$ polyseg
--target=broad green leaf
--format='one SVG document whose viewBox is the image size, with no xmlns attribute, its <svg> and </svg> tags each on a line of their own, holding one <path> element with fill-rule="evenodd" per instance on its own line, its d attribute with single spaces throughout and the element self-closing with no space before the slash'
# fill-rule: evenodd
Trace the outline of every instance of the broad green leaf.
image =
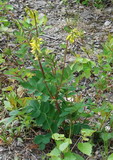
<svg viewBox="0 0 113 160">
<path fill-rule="evenodd" d="M 44 137 L 43 142 L 45 144 L 49 143 L 50 142 L 50 138 L 46 137 Z"/>
<path fill-rule="evenodd" d="M 92 145 L 90 143 L 84 142 L 86 143 L 78 143 L 78 149 L 83 153 L 89 156 L 91 156 L 92 149 Z"/>
<path fill-rule="evenodd" d="M 12 116 L 17 116 L 18 115 L 20 111 L 18 110 L 14 110 L 10 112 L 9 115 Z"/>
<path fill-rule="evenodd" d="M 4 101 L 4 105 L 6 105 L 4 107 L 8 110 L 12 110 L 12 107 L 9 101 Z"/>
<path fill-rule="evenodd" d="M 45 148 L 45 144 L 41 143 L 43 144 L 39 144 L 39 148 L 40 150 L 44 150 Z"/>
<path fill-rule="evenodd" d="M 88 78 L 91 76 L 91 71 L 90 73 L 91 70 L 89 68 L 85 69 L 84 67 L 84 75 L 87 79 Z"/>
<path fill-rule="evenodd" d="M 86 128 L 89 129 L 89 126 L 87 124 L 81 123 L 77 123 L 72 127 L 74 127 L 73 130 L 74 134 L 80 134 L 80 132 L 82 128 Z"/>
<path fill-rule="evenodd" d="M 32 111 L 31 116 L 34 118 L 40 117 L 39 116 L 41 112 L 38 108 L 36 110 L 36 108 Z"/>
<path fill-rule="evenodd" d="M 43 93 L 36 91 L 33 93 L 35 94 L 33 95 L 38 97 L 42 95 L 42 94 Z"/>
<path fill-rule="evenodd" d="M 37 90 L 39 91 L 43 91 L 43 90 L 45 86 L 45 85 L 42 78 L 41 78 L 36 85 Z"/>
<path fill-rule="evenodd" d="M 68 152 L 64 154 L 64 159 L 62 160 L 77 160 L 75 155 L 73 154 L 75 153 Z M 79 160 L 80 160 L 80 159 L 79 158 Z"/>
<path fill-rule="evenodd" d="M 58 157 L 51 157 L 53 158 L 49 158 L 49 160 L 62 160 L 62 158 Z"/>
<path fill-rule="evenodd" d="M 43 135 L 39 135 L 35 137 L 34 142 L 37 144 L 41 144 L 43 139 Z"/>
<path fill-rule="evenodd" d="M 59 150 L 63 152 L 64 152 L 65 148 L 66 150 L 69 145 L 69 143 L 68 142 L 64 142 L 66 143 L 62 143 L 59 147 Z"/>
<path fill-rule="evenodd" d="M 79 72 L 82 70 L 83 70 L 83 66 L 84 65 L 80 64 L 76 66 L 76 71 Z"/>
<path fill-rule="evenodd" d="M 6 5 L 5 8 L 9 10 L 13 10 L 13 6 L 11 5 Z"/>
<path fill-rule="evenodd" d="M 41 97 L 43 98 L 41 99 L 43 102 L 47 102 L 49 100 L 49 96 L 47 95 L 42 95 Z"/>
<path fill-rule="evenodd" d="M 36 90 L 35 86 L 33 86 L 28 82 L 21 82 L 21 85 L 26 89 L 34 91 Z"/>
<path fill-rule="evenodd" d="M 76 160 L 83 160 L 85 159 L 81 156 L 77 154 L 74 154 L 76 158 Z"/>
<path fill-rule="evenodd" d="M 107 160 L 113 160 L 113 153 L 110 155 L 109 155 Z"/>
<path fill-rule="evenodd" d="M 64 134 L 53 133 L 55 134 L 52 135 L 52 139 L 56 140 L 56 141 L 60 140 L 64 140 L 65 139 Z"/>
<path fill-rule="evenodd" d="M 41 113 L 40 109 L 40 105 L 37 100 L 31 100 L 29 106 L 29 108 L 32 108 L 31 115 L 31 116 L 35 118 L 39 117 L 40 113 Z"/>
<path fill-rule="evenodd" d="M 65 25 L 64 30 L 69 33 L 73 30 L 69 27 L 67 26 L 66 26 Z"/>
<path fill-rule="evenodd" d="M 107 133 L 102 133 L 101 136 L 104 142 L 106 142 L 112 138 L 112 134 L 110 133 L 105 132 Z"/>
<path fill-rule="evenodd" d="M 52 156 L 56 157 L 60 156 L 61 153 L 59 149 L 55 148 L 51 151 L 51 152 L 46 155 L 49 156 L 54 157 Z"/>
<path fill-rule="evenodd" d="M 42 126 L 45 121 L 46 121 L 45 116 L 44 114 L 40 114 L 40 116 L 38 116 L 37 120 L 36 118 L 36 123 L 37 125 L 41 125 Z"/>
<path fill-rule="evenodd" d="M 6 127 L 11 123 L 14 121 L 15 117 L 16 116 L 12 116 L 7 118 L 6 118 L 0 121 L 0 123 L 4 123 L 6 126 Z"/>
<path fill-rule="evenodd" d="M 51 134 L 49 133 L 45 135 L 39 135 L 35 137 L 34 142 L 37 144 L 46 144 L 50 142 Z"/>
<path fill-rule="evenodd" d="M 88 136 L 89 137 L 93 136 L 92 135 L 95 131 L 96 130 L 88 129 L 82 129 L 81 132 L 82 135 L 86 137 Z"/>
<path fill-rule="evenodd" d="M 41 105 L 40 110 L 41 108 L 41 113 L 42 111 L 44 115 L 45 114 L 49 112 L 51 104 L 48 102 L 42 102 Z"/>
<path fill-rule="evenodd" d="M 77 154 L 69 152 L 68 152 L 64 154 L 64 159 L 62 160 L 84 160 L 84 158 Z"/>
</svg>

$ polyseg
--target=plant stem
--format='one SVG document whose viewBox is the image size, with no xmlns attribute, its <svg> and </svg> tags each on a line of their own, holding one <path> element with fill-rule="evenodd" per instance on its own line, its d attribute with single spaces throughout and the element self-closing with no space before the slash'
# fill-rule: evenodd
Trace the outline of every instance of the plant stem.
<svg viewBox="0 0 113 160">
<path fill-rule="evenodd" d="M 59 87 L 57 87 L 57 90 L 56 97 L 57 99 L 61 86 L 62 88 L 62 84 L 64 72 L 66 60 L 67 51 L 68 47 L 68 39 L 66 42 L 66 47 L 64 55 L 64 60 L 62 70 L 61 81 Z"/>
<path fill-rule="evenodd" d="M 62 84 L 62 83 L 64 72 L 66 60 L 66 58 L 68 47 L 68 39 L 66 42 L 66 48 L 64 54 L 64 59 L 62 71 L 61 82 L 61 86 Z"/>
<path fill-rule="evenodd" d="M 45 80 L 46 79 L 44 70 L 41 63 L 40 58 L 38 58 L 39 65 L 44 79 L 44 82 L 49 93 L 52 98 L 53 96 Z"/>
<path fill-rule="evenodd" d="M 45 72 L 44 72 L 43 66 L 42 66 L 42 63 L 41 63 L 40 57 L 38 57 L 38 62 L 39 62 L 39 65 L 44 79 L 44 82 L 46 87 L 52 99 L 52 100 L 54 96 L 52 94 L 45 79 L 46 79 Z M 35 20 L 36 34 L 37 35 L 37 38 L 40 35 L 38 34 L 38 26 L 37 26 L 36 16 L 34 12 L 34 20 Z M 55 98 L 55 105 L 58 112 L 60 112 L 60 108 L 57 99 Z M 38 51 L 37 51 L 38 52 Z M 38 53 L 37 53 L 38 54 Z"/>
<path fill-rule="evenodd" d="M 69 126 L 70 124 L 69 134 L 69 138 L 71 138 L 72 130 L 72 123 L 71 118 L 70 116 L 70 121 Z"/>
<path fill-rule="evenodd" d="M 36 16 L 35 12 L 34 15 L 34 17 L 36 30 L 36 36 L 38 37 L 39 36 L 37 23 Z"/>
</svg>

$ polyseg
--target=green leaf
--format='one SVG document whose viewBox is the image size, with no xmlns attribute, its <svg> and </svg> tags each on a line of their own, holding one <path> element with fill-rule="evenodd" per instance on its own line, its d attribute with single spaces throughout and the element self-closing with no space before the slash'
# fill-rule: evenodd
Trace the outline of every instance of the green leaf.
<svg viewBox="0 0 113 160">
<path fill-rule="evenodd" d="M 48 160 L 62 160 L 62 158 L 58 157 L 53 157 Z"/>
<path fill-rule="evenodd" d="M 51 151 L 51 152 L 46 155 L 49 156 L 54 157 L 52 156 L 56 157 L 60 156 L 61 153 L 59 149 L 55 148 Z"/>
<path fill-rule="evenodd" d="M 39 117 L 40 113 L 41 113 L 40 109 L 40 105 L 37 100 L 31 100 L 29 106 L 29 108 L 32 108 L 31 115 L 34 119 L 35 118 Z"/>
<path fill-rule="evenodd" d="M 0 63 L 6 62 L 5 61 L 2 57 L 2 55 L 0 55 Z"/>
<path fill-rule="evenodd" d="M 49 96 L 47 95 L 42 95 L 42 99 L 40 99 L 44 102 L 47 102 L 49 100 Z"/>
<path fill-rule="evenodd" d="M 40 144 L 39 147 L 40 150 L 44 150 L 45 148 L 45 144 Z"/>
<path fill-rule="evenodd" d="M 88 125 L 83 123 L 84 124 L 80 123 L 76 123 L 73 127 L 73 133 L 77 135 L 78 133 L 79 135 L 82 128 L 86 128 L 89 129 L 89 126 Z"/>
<path fill-rule="evenodd" d="M 36 95 L 37 97 L 42 95 L 42 93 L 37 91 L 36 91 L 33 93 L 35 97 Z"/>
<path fill-rule="evenodd" d="M 40 143 L 46 144 L 50 142 L 51 134 L 49 133 L 45 135 L 39 135 L 35 137 L 34 142 L 37 144 L 42 144 Z"/>
<path fill-rule="evenodd" d="M 4 127 L 6 127 L 11 123 L 14 121 L 15 117 L 16 116 L 13 116 L 6 118 L 0 121 L 0 123 L 4 123 L 6 126 Z"/>
<path fill-rule="evenodd" d="M 17 56 L 20 58 L 24 58 L 25 54 L 27 53 L 28 47 L 26 44 L 22 44 L 18 51 L 17 52 Z"/>
<path fill-rule="evenodd" d="M 10 112 L 9 115 L 12 116 L 16 116 L 21 112 L 18 110 L 14 110 Z"/>
<path fill-rule="evenodd" d="M 84 158 L 77 154 L 74 154 L 76 158 L 76 160 L 84 160 Z"/>
<path fill-rule="evenodd" d="M 21 85 L 26 89 L 34 91 L 36 90 L 35 86 L 33 86 L 28 82 L 21 82 Z"/>
<path fill-rule="evenodd" d="M 73 30 L 69 27 L 67 26 L 66 26 L 65 25 L 64 30 L 69 33 Z"/>
<path fill-rule="evenodd" d="M 84 65 L 80 64 L 76 66 L 76 71 L 79 72 L 82 70 L 83 70 L 83 66 Z"/>
<path fill-rule="evenodd" d="M 92 145 L 91 144 L 86 142 L 87 143 L 78 143 L 78 149 L 83 153 L 89 156 L 91 156 L 92 149 Z"/>
<path fill-rule="evenodd" d="M 65 139 L 64 134 L 53 133 L 55 134 L 52 135 L 52 139 L 57 140 L 55 141 L 64 140 Z"/>
<path fill-rule="evenodd" d="M 90 73 L 91 70 L 87 68 L 86 70 L 84 67 L 84 75 L 87 79 L 88 78 L 91 76 L 91 71 Z"/>
<path fill-rule="evenodd" d="M 112 138 L 112 134 L 110 133 L 105 132 L 107 133 L 102 133 L 101 136 L 104 142 L 106 142 Z"/>
<path fill-rule="evenodd" d="M 66 152 L 64 155 L 64 159 L 62 160 L 84 160 L 84 158 L 77 154 L 69 152 Z"/>
<path fill-rule="evenodd" d="M 42 143 L 43 137 L 43 135 L 39 135 L 35 137 L 34 141 L 37 145 L 38 144 Z"/>
<path fill-rule="evenodd" d="M 4 101 L 4 105 L 6 105 L 4 107 L 8 110 L 12 110 L 12 107 L 9 101 Z"/>
<path fill-rule="evenodd" d="M 50 105 L 51 106 L 49 102 L 43 102 L 42 101 L 41 105 L 40 109 L 41 107 L 41 113 L 42 111 L 44 115 L 45 114 L 49 112 L 50 109 Z"/>
<path fill-rule="evenodd" d="M 81 132 L 82 135 L 86 137 L 88 136 L 89 137 L 93 136 L 92 135 L 95 131 L 96 130 L 88 129 L 82 129 Z"/>
<path fill-rule="evenodd" d="M 51 127 L 52 132 L 54 133 L 58 132 L 57 120 L 54 120 L 56 121 L 52 122 Z"/>
<path fill-rule="evenodd" d="M 41 141 L 45 144 L 46 144 L 50 142 L 51 134 L 46 134 L 45 136 L 44 134 L 43 141 Z"/>
<path fill-rule="evenodd" d="M 45 149 L 45 145 L 50 142 L 51 134 L 49 133 L 45 135 L 39 135 L 35 137 L 34 142 L 39 145 L 40 150 L 41 150 Z"/>
<path fill-rule="evenodd" d="M 110 155 L 109 155 L 107 160 L 113 160 L 113 153 Z"/>
<path fill-rule="evenodd" d="M 61 43 L 63 44 L 60 44 L 60 47 L 65 49 L 66 48 L 66 44 L 65 43 Z"/>
<path fill-rule="evenodd" d="M 67 148 L 71 143 L 72 145 L 72 143 L 71 139 L 67 138 L 66 138 L 64 142 L 64 144 L 63 142 L 60 146 L 59 144 L 59 150 L 63 152 L 66 148 L 67 150 Z"/>
<path fill-rule="evenodd" d="M 41 92 L 41 90 L 42 92 L 45 86 L 42 78 L 41 78 L 36 85 L 37 90 Z"/>
<path fill-rule="evenodd" d="M 47 23 L 47 16 L 45 15 L 41 16 L 43 15 L 38 15 L 43 17 L 40 18 L 39 25 L 45 24 L 44 25 Z"/>
<path fill-rule="evenodd" d="M 73 154 L 75 153 L 68 152 L 64 154 L 64 159 L 62 160 L 77 160 L 75 155 Z M 80 159 L 79 158 L 79 160 L 80 160 Z"/>
<path fill-rule="evenodd" d="M 6 5 L 5 8 L 9 10 L 13 10 L 13 6 L 11 5 Z"/>
<path fill-rule="evenodd" d="M 44 114 L 40 114 L 40 116 L 38 116 L 37 120 L 36 118 L 36 123 L 37 125 L 41 125 L 42 126 L 45 121 L 46 121 L 45 116 Z"/>
</svg>

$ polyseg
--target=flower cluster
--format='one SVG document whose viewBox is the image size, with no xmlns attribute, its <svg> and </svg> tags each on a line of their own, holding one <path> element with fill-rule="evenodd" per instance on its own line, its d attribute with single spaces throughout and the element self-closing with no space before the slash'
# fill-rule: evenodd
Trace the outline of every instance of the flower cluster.
<svg viewBox="0 0 113 160">
<path fill-rule="evenodd" d="M 74 28 L 67 37 L 66 40 L 69 40 L 70 43 L 74 43 L 76 41 L 74 40 L 83 36 L 83 32 L 82 31 L 78 31 L 78 29 L 76 28 Z"/>
<path fill-rule="evenodd" d="M 37 60 L 39 55 L 41 54 L 40 46 L 43 42 L 43 39 L 38 37 L 36 38 L 32 38 L 31 43 L 30 42 L 31 47 L 32 51 L 31 49 L 32 54 L 34 54 L 35 58 L 35 60 Z"/>
</svg>

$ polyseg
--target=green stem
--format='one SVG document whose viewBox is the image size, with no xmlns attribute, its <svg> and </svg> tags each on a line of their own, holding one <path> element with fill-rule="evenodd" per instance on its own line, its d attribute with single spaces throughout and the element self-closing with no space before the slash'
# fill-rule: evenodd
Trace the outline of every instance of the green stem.
<svg viewBox="0 0 113 160">
<path fill-rule="evenodd" d="M 35 12 L 34 15 L 34 17 L 36 30 L 36 36 L 38 37 L 39 36 L 37 23 L 36 16 Z"/>
<path fill-rule="evenodd" d="M 59 92 L 62 86 L 63 77 L 64 73 L 65 65 L 66 61 L 66 57 L 68 48 L 68 39 L 66 42 L 66 48 L 64 54 L 64 60 L 62 70 L 61 81 L 59 87 L 57 87 L 57 90 L 56 97 L 58 97 Z"/>
<path fill-rule="evenodd" d="M 66 48 L 64 54 L 64 59 L 62 71 L 61 82 L 61 86 L 62 84 L 62 83 L 64 72 L 66 60 L 66 58 L 68 47 L 68 39 L 66 42 Z"/>
<path fill-rule="evenodd" d="M 53 99 L 54 96 L 52 94 L 45 79 L 46 79 L 45 73 L 41 62 L 40 57 L 38 57 L 38 60 L 41 71 L 43 76 L 45 85 L 52 99 Z M 38 26 L 37 25 L 36 16 L 34 12 L 34 18 L 35 22 L 36 32 L 37 38 L 39 36 L 38 31 Z M 56 98 L 55 104 L 57 111 L 60 112 L 60 108 L 58 103 Z"/>
<path fill-rule="evenodd" d="M 53 96 L 48 86 L 46 81 L 44 80 L 46 79 L 44 70 L 41 63 L 40 58 L 38 58 L 39 65 L 43 76 L 44 82 L 49 93 L 52 99 Z"/>
<path fill-rule="evenodd" d="M 70 130 L 69 130 L 69 138 L 71 138 L 71 135 L 72 135 L 72 121 L 70 120 L 69 126 L 70 125 Z M 70 118 L 71 119 L 71 118 Z"/>
</svg>

